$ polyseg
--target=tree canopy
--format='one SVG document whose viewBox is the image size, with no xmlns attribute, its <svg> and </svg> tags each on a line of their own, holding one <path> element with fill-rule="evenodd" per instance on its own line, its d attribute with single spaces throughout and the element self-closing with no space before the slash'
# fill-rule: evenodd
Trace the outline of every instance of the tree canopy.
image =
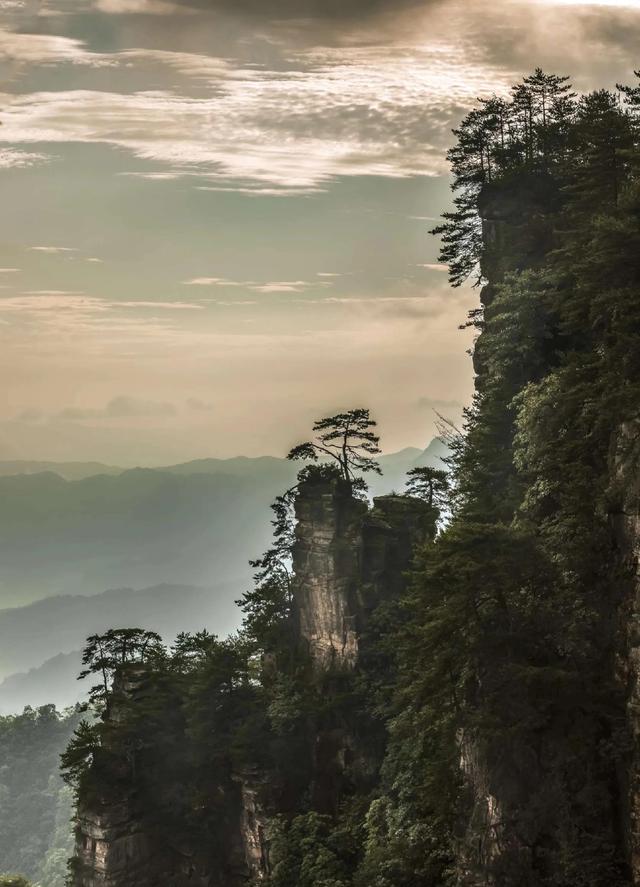
<svg viewBox="0 0 640 887">
<path fill-rule="evenodd" d="M 361 475 L 371 473 L 382 474 L 379 464 L 374 457 L 380 453 L 379 437 L 373 430 L 377 424 L 371 417 L 369 409 L 354 409 L 347 412 L 324 418 L 315 422 L 313 428 L 316 435 L 313 439 L 295 446 L 288 454 L 289 459 L 315 462 L 328 459 L 330 463 L 336 463 L 342 478 L 356 489 L 362 490 L 366 488 L 365 480 Z"/>
</svg>

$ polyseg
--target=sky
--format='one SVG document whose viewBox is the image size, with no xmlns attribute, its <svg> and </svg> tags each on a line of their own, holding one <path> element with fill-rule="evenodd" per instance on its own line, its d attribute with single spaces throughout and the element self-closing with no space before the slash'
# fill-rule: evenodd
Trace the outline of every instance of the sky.
<svg viewBox="0 0 640 887">
<path fill-rule="evenodd" d="M 472 391 L 471 333 L 459 329 L 479 295 L 469 288 L 450 289 L 430 229 L 450 201 L 446 157 L 452 130 L 478 97 L 499 93 L 536 66 L 571 76 L 578 91 L 633 81 L 640 62 L 640 2 L 549 0 L 236 0 L 0 0 L 0 459 L 98 460 L 121 465 L 153 465 L 209 456 L 280 454 L 306 435 L 313 418 L 356 406 L 368 406 L 379 421 L 385 451 L 427 444 L 435 432 L 436 413 L 457 420 Z"/>
</svg>

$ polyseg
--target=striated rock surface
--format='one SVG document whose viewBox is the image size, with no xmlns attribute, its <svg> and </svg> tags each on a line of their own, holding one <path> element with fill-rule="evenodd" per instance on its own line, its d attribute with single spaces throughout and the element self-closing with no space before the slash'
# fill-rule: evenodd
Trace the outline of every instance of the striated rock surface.
<svg viewBox="0 0 640 887">
<path fill-rule="evenodd" d="M 240 787 L 241 799 L 240 835 L 248 878 L 253 883 L 258 883 L 264 880 L 270 873 L 268 831 L 268 816 L 262 805 L 261 798 L 264 780 L 258 771 L 244 773 L 237 777 L 237 781 Z"/>
<path fill-rule="evenodd" d="M 627 824 L 626 835 L 628 856 L 634 884 L 640 884 L 640 421 L 623 425 L 617 438 L 614 455 L 614 494 L 617 500 L 617 507 L 612 516 L 612 520 L 620 557 L 621 567 L 628 580 L 626 584 L 627 592 L 621 603 L 618 620 L 620 637 L 617 662 L 618 674 L 626 689 L 627 707 L 627 725 L 631 741 L 630 759 L 622 780 L 622 791 L 626 809 L 623 817 Z"/>
<path fill-rule="evenodd" d="M 293 561 L 295 577 L 295 606 L 299 635 L 307 643 L 313 659 L 322 670 L 334 665 L 351 668 L 357 663 L 360 631 L 367 612 L 383 599 L 396 596 L 404 587 L 414 548 L 434 532 L 433 512 L 423 500 L 393 495 L 375 498 L 371 511 L 365 501 L 353 498 L 349 484 L 339 478 L 320 478 L 303 483 L 296 504 L 297 525 Z"/>
<path fill-rule="evenodd" d="M 362 527 L 368 508 L 365 502 L 353 498 L 350 485 L 338 478 L 309 480 L 301 487 L 296 502 L 297 527 L 293 558 L 295 581 L 294 597 L 300 637 L 306 641 L 313 658 L 320 667 L 328 667 L 334 664 L 353 666 L 357 660 L 358 644 L 356 627 L 357 595 L 362 566 Z"/>
<path fill-rule="evenodd" d="M 92 768 L 92 790 L 85 789 L 78 811 L 76 846 L 72 887 L 241 887 L 266 881 L 270 875 L 269 818 L 296 806 L 273 784 L 274 776 L 252 765 L 240 772 L 230 772 L 208 788 L 215 819 L 201 800 L 196 815 L 201 831 L 194 835 L 177 817 L 169 828 L 148 804 L 161 806 L 165 821 L 181 791 L 170 760 L 161 771 L 153 747 L 123 745 L 113 749 L 103 746 Z M 415 547 L 434 533 L 434 511 L 421 500 L 397 496 L 376 497 L 373 507 L 352 495 L 351 486 L 338 478 L 324 475 L 302 482 L 296 502 L 296 541 L 294 547 L 294 617 L 298 639 L 307 645 L 316 667 L 316 680 L 323 693 L 339 693 L 344 672 L 357 666 L 362 634 L 371 611 L 382 601 L 402 594 Z M 338 809 L 346 784 L 373 785 L 377 779 L 380 759 L 371 736 L 366 750 L 350 716 L 343 712 L 310 718 L 307 725 L 309 783 L 304 786 L 316 811 L 332 814 Z M 155 692 L 145 667 L 134 667 L 117 676 L 107 720 L 116 728 L 126 727 L 137 707 Z M 179 698 L 172 703 L 179 709 Z M 286 786 L 286 774 L 280 776 Z"/>
<path fill-rule="evenodd" d="M 457 739 L 460 752 L 460 767 L 472 799 L 472 805 L 463 840 L 460 844 L 457 861 L 457 882 L 460 887 L 478 887 L 492 883 L 486 879 L 490 862 L 501 852 L 501 838 L 503 815 L 498 801 L 491 791 L 489 770 L 487 763 L 481 755 L 476 740 L 461 732 Z"/>
<path fill-rule="evenodd" d="M 149 884 L 149 864 L 156 857 L 148 839 L 133 819 L 126 804 L 107 806 L 102 804 L 99 810 L 85 808 L 78 811 L 75 874 L 75 883 L 87 887 L 115 887 L 125 882 L 132 887 L 141 887 Z"/>
</svg>

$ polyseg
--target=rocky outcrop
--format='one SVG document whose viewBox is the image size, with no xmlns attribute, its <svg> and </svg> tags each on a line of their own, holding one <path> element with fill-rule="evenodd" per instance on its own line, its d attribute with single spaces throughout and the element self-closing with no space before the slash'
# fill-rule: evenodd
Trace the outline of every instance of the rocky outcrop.
<svg viewBox="0 0 640 887">
<path fill-rule="evenodd" d="M 301 487 L 296 502 L 297 529 L 293 560 L 295 579 L 294 601 L 299 636 L 306 642 L 316 664 L 322 669 L 337 665 L 352 668 L 358 659 L 359 636 L 368 612 L 383 599 L 398 595 L 404 587 L 414 548 L 435 531 L 433 510 L 422 500 L 399 496 L 384 496 L 375 499 L 372 510 L 364 500 L 354 498 L 349 484 L 337 477 L 307 480 Z"/>
<path fill-rule="evenodd" d="M 499 803 L 491 791 L 489 769 L 474 738 L 460 730 L 458 737 L 458 745 L 460 753 L 460 768 L 472 800 L 471 808 L 464 835 L 459 847 L 457 859 L 457 882 L 460 887 L 484 887 L 491 882 L 487 880 L 487 872 L 491 862 L 499 855 L 501 848 L 500 843 L 502 823 L 502 814 Z"/>
<path fill-rule="evenodd" d="M 618 622 L 620 638 L 618 648 L 617 666 L 618 676 L 626 689 L 627 709 L 627 724 L 632 748 L 627 768 L 622 777 L 622 792 L 626 809 L 623 813 L 623 820 L 627 823 L 626 834 L 628 857 L 634 884 L 640 884 L 640 420 L 623 425 L 616 439 L 613 460 L 613 496 L 615 504 L 612 520 L 620 557 L 620 563 L 627 592 L 621 603 Z"/>
<path fill-rule="evenodd" d="M 296 502 L 297 529 L 293 557 L 295 580 L 294 600 L 299 634 L 306 642 L 314 661 L 322 668 L 337 664 L 353 666 L 357 660 L 358 648 L 356 625 L 357 593 L 362 567 L 362 525 L 369 508 L 364 501 L 353 498 L 350 484 L 337 477 L 310 480 L 301 486 Z"/>
<path fill-rule="evenodd" d="M 224 775 L 219 784 L 210 786 L 218 821 L 212 821 L 205 809 L 189 815 L 202 816 L 202 831 L 195 835 L 172 812 L 174 799 L 181 789 L 159 770 L 157 756 L 146 763 L 144 747 L 125 744 L 112 749 L 103 745 L 90 773 L 92 784 L 84 787 L 78 812 L 73 887 L 239 887 L 267 880 L 270 873 L 269 817 L 297 805 L 282 800 L 267 774 L 258 765 Z M 294 616 L 298 639 L 306 645 L 315 664 L 317 685 L 329 695 L 344 675 L 341 669 L 352 670 L 357 664 L 362 637 L 370 612 L 382 601 L 402 593 L 415 546 L 434 533 L 434 512 L 423 501 L 399 496 L 378 497 L 373 504 L 353 497 L 351 485 L 325 472 L 302 482 L 296 502 L 296 540 L 294 548 Z M 331 814 L 338 809 L 349 769 L 351 782 L 376 782 L 381 757 L 364 746 L 347 712 L 308 719 L 308 784 L 304 784 L 315 810 Z M 133 666 L 117 675 L 107 719 L 116 730 L 131 724 L 132 714 L 154 691 L 145 666 Z M 164 812 L 158 817 L 144 806 L 156 803 Z M 276 657 L 268 667 L 278 669 Z M 280 777 L 286 787 L 286 774 Z"/>
<path fill-rule="evenodd" d="M 132 818 L 126 805 L 116 805 L 99 805 L 100 809 L 81 808 L 78 812 L 75 869 L 75 883 L 87 887 L 114 887 L 126 883 L 132 887 L 150 884 L 148 879 L 149 865 L 155 855 L 149 840 Z"/>
<path fill-rule="evenodd" d="M 264 779 L 258 771 L 242 773 L 236 780 L 240 787 L 241 799 L 240 834 L 247 874 L 251 883 L 258 883 L 265 880 L 270 873 L 268 830 L 268 817 L 261 800 L 262 793 L 264 789 Z"/>
</svg>

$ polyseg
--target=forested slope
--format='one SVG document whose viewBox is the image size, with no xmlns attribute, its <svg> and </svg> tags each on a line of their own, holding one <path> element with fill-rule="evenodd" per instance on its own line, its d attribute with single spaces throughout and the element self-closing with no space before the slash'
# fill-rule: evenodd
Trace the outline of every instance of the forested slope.
<svg viewBox="0 0 640 887">
<path fill-rule="evenodd" d="M 469 318 L 478 331 L 474 352 L 477 391 L 461 431 L 450 429 L 452 477 L 448 502 L 442 488 L 412 487 L 409 496 L 382 497 L 370 511 L 349 479 L 317 465 L 303 469 L 298 489 L 276 502 L 274 546 L 256 564 L 256 588 L 244 598 L 245 628 L 240 636 L 223 643 L 204 635 L 185 637 L 169 652 L 155 638 L 111 636 L 106 672 L 90 647 L 86 660 L 111 678 L 94 694 L 104 720 L 81 729 L 66 755 L 66 768 L 79 793 L 80 825 L 72 878 L 75 887 L 266 883 L 274 887 L 620 887 L 640 883 L 637 587 L 640 369 L 640 89 L 576 97 L 565 79 L 536 72 L 513 88 L 511 98 L 480 102 L 461 124 L 452 152 L 455 207 L 438 229 L 454 286 L 474 274 L 480 286 L 480 307 Z M 297 452 L 313 457 L 308 443 Z"/>
<path fill-rule="evenodd" d="M 0 873 L 22 873 L 45 887 L 63 887 L 66 874 L 66 863 L 72 847 L 72 793 L 63 783 L 59 773 L 59 758 L 81 718 L 78 712 L 70 710 L 62 714 L 49 705 L 36 709 L 27 708 L 21 715 L 0 718 Z"/>
</svg>

